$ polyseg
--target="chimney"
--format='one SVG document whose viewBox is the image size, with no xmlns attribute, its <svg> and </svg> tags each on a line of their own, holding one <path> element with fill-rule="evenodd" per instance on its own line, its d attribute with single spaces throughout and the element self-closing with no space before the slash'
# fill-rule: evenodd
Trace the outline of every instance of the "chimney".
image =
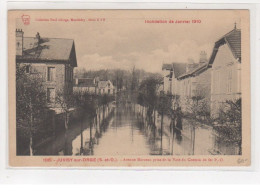
<svg viewBox="0 0 260 191">
<path fill-rule="evenodd" d="M 192 58 L 188 58 L 188 62 L 186 66 L 186 72 L 190 72 L 191 70 L 194 66 L 194 60 Z"/>
<path fill-rule="evenodd" d="M 208 54 L 204 51 L 201 51 L 200 56 L 199 63 L 204 63 L 208 62 L 207 55 Z"/>
<path fill-rule="evenodd" d="M 23 33 L 22 29 L 16 29 L 16 55 L 21 56 L 23 55 L 23 37 L 24 31 Z"/>
</svg>

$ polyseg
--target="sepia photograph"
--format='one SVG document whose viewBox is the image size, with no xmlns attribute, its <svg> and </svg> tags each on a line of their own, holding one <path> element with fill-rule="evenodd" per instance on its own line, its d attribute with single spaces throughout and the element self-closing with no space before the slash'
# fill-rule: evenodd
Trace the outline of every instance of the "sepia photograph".
<svg viewBox="0 0 260 191">
<path fill-rule="evenodd" d="M 15 166 L 71 166 L 75 165 L 86 166 L 174 166 L 185 165 L 194 166 L 250 165 L 250 80 L 249 43 L 249 12 L 245 10 L 111 10 L 39 11 L 9 11 L 9 84 L 10 88 L 9 93 L 9 108 L 13 114 L 10 118 L 9 139 L 10 159 Z"/>
</svg>

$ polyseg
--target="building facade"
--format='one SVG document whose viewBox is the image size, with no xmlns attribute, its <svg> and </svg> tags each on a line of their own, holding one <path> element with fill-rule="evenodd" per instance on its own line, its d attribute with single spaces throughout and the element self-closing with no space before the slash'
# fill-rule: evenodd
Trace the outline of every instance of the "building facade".
<svg viewBox="0 0 260 191">
<path fill-rule="evenodd" d="M 179 85 L 177 79 L 180 76 L 186 73 L 187 68 L 187 64 L 185 63 L 173 63 L 171 64 L 163 64 L 162 68 L 163 76 L 163 90 L 165 94 L 174 95 L 172 96 L 179 95 Z"/>
<path fill-rule="evenodd" d="M 178 80 L 180 92 L 180 97 L 179 102 L 183 109 L 187 111 L 187 105 L 190 105 L 194 103 L 198 103 L 201 101 L 205 102 L 208 106 L 207 108 L 211 107 L 210 106 L 211 90 L 211 73 L 210 69 L 207 68 L 207 63 L 202 63 L 198 65 L 198 67 L 191 71 L 179 77 Z"/>
<path fill-rule="evenodd" d="M 208 67 L 211 68 L 211 106 L 212 116 L 216 116 L 219 110 L 223 104 L 226 100 L 232 100 L 234 101 L 241 98 L 241 30 L 236 28 L 236 25 L 233 30 L 226 34 L 217 41 L 216 42 L 211 56 L 209 62 Z"/>
<path fill-rule="evenodd" d="M 75 78 L 73 81 L 73 92 L 79 92 L 84 93 L 86 92 L 92 94 L 97 94 L 97 86 L 98 82 L 95 77 L 94 79 L 92 78 Z"/>
<path fill-rule="evenodd" d="M 98 94 L 103 95 L 101 94 L 105 94 L 114 95 L 116 92 L 116 88 L 115 88 L 110 80 L 106 80 L 108 81 L 99 81 L 97 87 Z"/>
<path fill-rule="evenodd" d="M 172 64 L 163 64 L 162 67 L 163 83 L 163 92 L 166 94 L 170 94 L 171 90 L 170 85 L 171 85 L 172 75 Z"/>
<path fill-rule="evenodd" d="M 73 93 L 73 73 L 74 67 L 77 67 L 77 63 L 75 47 L 74 41 L 70 39 L 46 38 L 42 38 L 38 32 L 35 37 L 24 37 L 24 31 L 17 29 L 16 32 L 16 63 L 21 66 L 25 66 L 26 68 L 25 72 L 29 75 L 37 75 L 42 81 L 44 87 L 46 91 L 46 95 L 49 107 L 59 107 L 56 103 L 56 99 L 60 91 L 64 93 L 65 89 L 67 93 Z"/>
<path fill-rule="evenodd" d="M 164 93 L 169 93 L 172 97 L 174 107 L 181 106 L 183 111 L 188 111 L 188 105 L 192 104 L 192 101 L 200 99 L 207 99 L 210 104 L 211 82 L 211 73 L 208 67 L 208 61 L 206 52 L 202 51 L 200 54 L 200 58 L 198 64 L 191 60 L 187 63 L 181 63 L 163 64 L 162 71 L 163 69 L 164 82 L 163 80 L 164 86 Z"/>
</svg>

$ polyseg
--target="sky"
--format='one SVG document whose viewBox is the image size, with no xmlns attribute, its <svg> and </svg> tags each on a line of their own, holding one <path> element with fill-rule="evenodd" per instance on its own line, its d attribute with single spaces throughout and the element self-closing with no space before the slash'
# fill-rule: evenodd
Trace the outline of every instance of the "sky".
<svg viewBox="0 0 260 191">
<path fill-rule="evenodd" d="M 215 42 L 222 36 L 232 30 L 236 21 L 238 29 L 240 28 L 241 12 L 237 10 L 211 10 L 206 11 L 200 10 L 156 10 L 152 11 L 138 10 L 98 10 L 94 11 L 69 11 L 65 12 L 59 11 L 33 11 L 21 12 L 21 14 L 30 15 L 30 25 L 24 25 L 21 18 L 17 18 L 17 28 L 23 29 L 25 37 L 34 37 L 38 31 L 42 37 L 57 38 L 65 38 L 74 39 L 75 44 L 78 68 L 84 68 L 87 70 L 112 69 L 118 68 L 131 70 L 134 66 L 139 69 L 143 69 L 148 72 L 160 72 L 163 63 L 180 62 L 186 62 L 191 59 L 198 61 L 200 52 L 205 50 L 209 58 Z M 202 22 L 197 24 L 188 23 L 145 23 L 145 20 L 168 20 L 199 20 Z M 36 21 L 40 19 L 51 19 L 85 19 L 85 22 L 79 21 Z M 105 21 L 88 21 L 88 19 L 96 19 L 98 18 L 105 19 Z"/>
</svg>

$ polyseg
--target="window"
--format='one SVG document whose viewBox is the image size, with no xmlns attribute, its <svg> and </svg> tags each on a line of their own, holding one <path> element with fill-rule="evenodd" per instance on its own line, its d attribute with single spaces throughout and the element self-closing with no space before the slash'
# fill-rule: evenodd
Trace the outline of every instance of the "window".
<svg viewBox="0 0 260 191">
<path fill-rule="evenodd" d="M 55 100 L 55 89 L 53 88 L 47 88 L 47 100 L 49 103 L 53 103 Z"/>
<path fill-rule="evenodd" d="M 70 71 L 68 67 L 66 70 L 67 71 L 66 78 L 69 82 L 70 80 Z"/>
<path fill-rule="evenodd" d="M 47 72 L 47 81 L 54 81 L 55 79 L 55 67 L 48 67 Z"/>
<path fill-rule="evenodd" d="M 101 89 L 99 89 L 99 94 L 101 94 Z"/>
<path fill-rule="evenodd" d="M 108 89 L 108 94 L 110 94 L 110 89 Z"/>
<path fill-rule="evenodd" d="M 227 86 L 227 92 L 230 93 L 232 92 L 232 70 L 229 70 L 228 73 Z"/>
<path fill-rule="evenodd" d="M 27 73 L 30 73 L 30 66 L 28 64 L 25 69 L 26 74 Z"/>
<path fill-rule="evenodd" d="M 105 93 L 105 89 L 103 89 L 103 93 Z"/>
</svg>

